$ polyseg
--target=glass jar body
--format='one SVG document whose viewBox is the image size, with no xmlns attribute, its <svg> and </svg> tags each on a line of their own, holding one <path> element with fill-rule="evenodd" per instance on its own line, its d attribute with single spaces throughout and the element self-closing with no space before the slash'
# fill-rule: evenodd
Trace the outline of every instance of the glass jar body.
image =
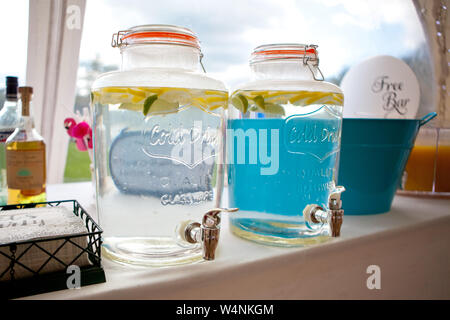
<svg viewBox="0 0 450 320">
<path fill-rule="evenodd" d="M 333 84 L 315 80 L 318 71 L 315 67 L 304 65 L 300 59 L 281 60 L 260 62 L 252 65 L 254 80 L 237 88 L 231 97 L 233 107 L 229 107 L 229 119 L 227 123 L 227 136 L 229 203 L 230 207 L 239 207 L 240 211 L 230 216 L 231 231 L 240 237 L 267 244 L 286 246 L 295 246 L 316 243 L 327 239 L 330 231 L 328 224 L 309 225 L 303 218 L 303 211 L 309 204 L 316 204 L 327 209 L 329 195 L 335 191 L 341 135 L 343 97 L 341 90 Z"/>
<path fill-rule="evenodd" d="M 186 263 L 201 260 L 201 247 L 183 241 L 177 232 L 178 226 L 187 220 L 200 220 L 203 214 L 220 203 L 223 184 L 223 164 L 222 139 L 224 124 L 223 110 L 227 103 L 227 91 L 222 83 L 198 72 L 199 54 L 198 49 L 182 46 L 152 44 L 126 47 L 122 50 L 123 62 L 121 71 L 104 74 L 97 79 L 93 86 L 92 96 L 94 109 L 94 144 L 98 210 L 100 223 L 104 230 L 104 251 L 108 257 L 127 263 L 160 266 Z"/>
</svg>

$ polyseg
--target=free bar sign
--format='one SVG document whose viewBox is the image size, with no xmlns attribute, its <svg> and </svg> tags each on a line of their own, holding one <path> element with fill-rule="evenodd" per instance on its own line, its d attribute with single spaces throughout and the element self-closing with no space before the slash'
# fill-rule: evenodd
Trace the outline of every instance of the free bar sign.
<svg viewBox="0 0 450 320">
<path fill-rule="evenodd" d="M 344 92 L 344 117 L 349 118 L 397 118 L 412 119 L 416 118 L 420 99 L 420 89 L 418 81 L 415 75 L 409 66 L 401 60 L 390 56 L 377 56 L 360 63 L 349 70 L 342 80 L 341 85 Z"/>
</svg>

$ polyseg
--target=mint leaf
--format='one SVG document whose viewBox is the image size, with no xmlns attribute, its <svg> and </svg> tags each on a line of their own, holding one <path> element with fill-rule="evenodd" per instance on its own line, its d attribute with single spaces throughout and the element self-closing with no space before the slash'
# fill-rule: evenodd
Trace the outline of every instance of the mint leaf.
<svg viewBox="0 0 450 320">
<path fill-rule="evenodd" d="M 152 104 L 157 100 L 157 95 L 153 95 L 148 97 L 145 99 L 143 110 L 143 114 L 146 116 L 148 113 Z"/>
</svg>

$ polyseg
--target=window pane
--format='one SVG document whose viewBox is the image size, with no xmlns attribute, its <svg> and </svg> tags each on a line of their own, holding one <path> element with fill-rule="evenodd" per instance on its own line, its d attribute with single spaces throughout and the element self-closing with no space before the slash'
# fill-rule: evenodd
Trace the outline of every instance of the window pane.
<svg viewBox="0 0 450 320">
<path fill-rule="evenodd" d="M 174 0 L 157 2 L 136 0 L 123 1 L 117 0 L 103 0 L 99 1 L 88 1 L 81 53 L 81 60 L 86 62 L 98 59 L 102 65 L 117 65 L 120 61 L 119 50 L 110 47 L 112 33 L 135 25 L 152 23 L 173 24 L 191 28 L 199 36 L 205 58 L 204 63 L 208 72 L 216 74 L 231 87 L 248 78 L 248 60 L 253 48 L 261 44 L 287 42 L 313 43 L 319 45 L 321 69 L 328 78 L 336 77 L 348 67 L 368 57 L 381 54 L 387 54 L 401 58 L 410 56 L 425 45 L 425 38 L 412 1 L 398 0 L 381 1 L 377 0 L 299 0 L 295 1 L 253 0 L 239 2 L 225 1 L 192 0 L 187 7 L 185 0 Z M 97 16 L 101 11 L 101 24 Z"/>
<path fill-rule="evenodd" d="M 327 80 L 338 84 L 349 67 L 369 57 L 382 54 L 394 56 L 402 59 L 412 67 L 419 79 L 422 93 L 421 109 L 432 106 L 432 87 L 433 83 L 431 62 L 423 31 L 412 1 L 398 0 L 293 0 L 288 1 L 264 0 L 228 1 L 192 0 L 188 3 L 184 0 L 150 1 L 132 0 L 97 0 L 87 2 L 87 6 L 81 47 L 77 99 L 75 110 L 80 110 L 88 105 L 89 97 L 89 89 L 94 79 L 102 72 L 117 69 L 120 62 L 120 50 L 110 47 L 112 33 L 137 25 L 155 23 L 180 25 L 192 29 L 199 37 L 204 55 L 203 64 L 209 74 L 225 82 L 230 90 L 249 78 L 248 60 L 253 49 L 260 44 L 287 42 L 293 42 L 319 45 L 321 71 Z"/>
<path fill-rule="evenodd" d="M 19 77 L 19 85 L 25 85 L 27 54 L 28 30 L 28 0 L 17 0 L 15 1 L 0 1 L 0 30 L 2 30 L 1 40 L 3 45 L 0 51 L 0 108 L 2 107 L 5 97 L 4 89 L 6 76 L 15 76 Z"/>
</svg>

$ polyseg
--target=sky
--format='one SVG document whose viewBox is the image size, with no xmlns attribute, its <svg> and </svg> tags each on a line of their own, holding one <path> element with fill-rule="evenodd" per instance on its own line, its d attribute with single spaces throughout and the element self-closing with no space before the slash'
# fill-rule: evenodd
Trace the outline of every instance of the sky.
<svg viewBox="0 0 450 320">
<path fill-rule="evenodd" d="M 12 1 L 6 0 L 0 0 L 0 30 L 2 30 L 2 45 L 0 48 L 0 88 L 5 87 L 5 76 L 19 76 L 19 85 L 25 85 L 26 64 L 27 54 L 28 24 L 28 0 L 16 0 Z"/>
<path fill-rule="evenodd" d="M 164 1 L 120 0 L 88 1 L 81 53 L 81 60 L 95 59 L 95 54 L 100 54 L 101 59 L 111 64 L 121 62 L 118 49 L 111 48 L 110 41 L 113 33 L 136 25 L 157 23 L 178 25 L 187 27 L 194 31 L 200 39 L 204 58 L 203 62 L 208 73 L 224 81 L 229 87 L 233 87 L 249 78 L 248 60 L 253 49 L 262 44 L 287 42 L 313 44 L 319 45 L 320 67 L 326 77 L 336 75 L 345 67 L 377 54 L 388 54 L 400 57 L 414 50 L 424 42 L 423 32 L 412 2 L 408 0 L 308 0 L 235 0 L 222 1 L 212 0 L 168 0 Z"/>
<path fill-rule="evenodd" d="M 424 44 L 424 35 L 412 2 L 408 0 L 232 0 L 225 1 L 213 0 L 174 0 L 156 1 L 134 0 L 87 0 L 87 5 L 80 54 L 80 61 L 93 60 L 97 55 L 106 64 L 120 64 L 120 50 L 110 47 L 112 33 L 140 24 L 172 24 L 187 27 L 194 31 L 200 39 L 204 58 L 203 62 L 208 73 L 225 82 L 230 89 L 249 78 L 248 60 L 253 49 L 262 44 L 285 42 L 315 44 L 319 45 L 320 67 L 326 78 L 337 74 L 344 68 L 373 55 L 386 54 L 401 57 L 413 51 Z M 3 34 L 8 45 L 0 50 L 0 75 L 2 79 L 7 75 L 19 75 L 22 81 L 25 77 L 28 4 L 28 0 L 0 0 L 0 27 L 4 30 L 15 30 Z M 0 87 L 4 86 L 4 80 L 0 81 Z"/>
</svg>

